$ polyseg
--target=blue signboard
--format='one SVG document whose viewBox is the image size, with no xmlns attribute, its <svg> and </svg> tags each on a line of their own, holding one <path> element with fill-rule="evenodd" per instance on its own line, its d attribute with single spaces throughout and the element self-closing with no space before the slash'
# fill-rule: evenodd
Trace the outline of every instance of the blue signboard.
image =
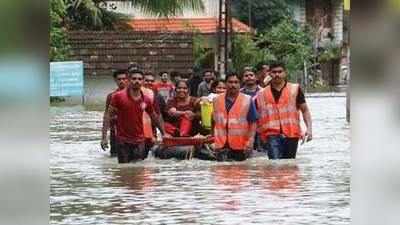
<svg viewBox="0 0 400 225">
<path fill-rule="evenodd" d="M 83 61 L 68 61 L 66 62 L 50 62 L 50 96 L 56 96 L 60 97 L 69 96 L 84 96 L 84 89 L 83 66 Z"/>
</svg>

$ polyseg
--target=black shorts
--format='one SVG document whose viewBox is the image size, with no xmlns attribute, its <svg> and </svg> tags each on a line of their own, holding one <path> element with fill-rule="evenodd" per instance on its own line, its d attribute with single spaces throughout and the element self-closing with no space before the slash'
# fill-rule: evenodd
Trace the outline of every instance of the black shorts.
<svg viewBox="0 0 400 225">
<path fill-rule="evenodd" d="M 116 139 L 115 132 L 114 130 L 111 130 L 110 135 L 110 153 L 111 157 L 113 157 L 117 156 L 117 143 Z"/>
<path fill-rule="evenodd" d="M 138 160 L 143 160 L 147 158 L 148 152 L 145 147 L 144 143 L 137 144 L 123 143 L 118 143 L 117 145 L 117 149 L 118 163 L 127 163 Z"/>
</svg>

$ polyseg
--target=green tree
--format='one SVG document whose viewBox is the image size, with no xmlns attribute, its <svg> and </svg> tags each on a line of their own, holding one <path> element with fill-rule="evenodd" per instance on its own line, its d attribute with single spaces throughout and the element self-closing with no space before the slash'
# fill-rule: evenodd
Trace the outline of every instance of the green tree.
<svg viewBox="0 0 400 225">
<path fill-rule="evenodd" d="M 50 61 L 58 61 L 67 60 L 68 56 L 69 47 L 67 43 L 66 29 L 64 26 L 64 18 L 66 15 L 66 6 L 64 0 L 50 0 L 50 50 L 49 55 Z"/>
<path fill-rule="evenodd" d="M 298 26 L 295 22 L 288 18 L 286 18 L 280 22 L 280 23 L 269 30 L 262 33 L 257 37 L 257 46 L 263 49 L 268 49 L 274 56 L 277 60 L 281 60 L 286 64 L 289 74 L 289 75 L 302 70 L 304 66 L 304 61 L 311 62 L 313 57 L 311 33 L 305 28 Z"/>
<path fill-rule="evenodd" d="M 64 0 L 66 5 L 68 24 L 74 29 L 89 29 L 96 30 L 113 29 L 115 24 L 128 18 L 120 14 L 107 10 L 105 6 L 108 0 Z M 202 0 L 126 0 L 121 1 L 132 2 L 133 6 L 140 9 L 143 12 L 150 15 L 161 17 L 173 16 L 182 14 L 185 9 L 190 9 L 196 11 L 203 10 L 204 6 Z"/>
<path fill-rule="evenodd" d="M 282 20 L 286 17 L 292 16 L 292 6 L 295 2 L 295 0 L 261 0 L 263 1 L 255 0 L 232 0 L 232 15 L 248 25 L 250 19 L 252 27 L 259 31 L 263 31 L 272 27 L 278 24 Z"/>
<path fill-rule="evenodd" d="M 267 62 L 275 59 L 275 56 L 271 53 L 269 49 L 266 48 L 262 49 L 257 46 L 257 43 L 252 35 L 245 34 L 243 35 L 235 35 L 233 40 L 234 48 L 234 52 L 232 56 L 232 66 L 235 71 L 241 72 L 245 66 L 250 66 L 255 67 L 258 63 L 263 62 Z"/>
</svg>

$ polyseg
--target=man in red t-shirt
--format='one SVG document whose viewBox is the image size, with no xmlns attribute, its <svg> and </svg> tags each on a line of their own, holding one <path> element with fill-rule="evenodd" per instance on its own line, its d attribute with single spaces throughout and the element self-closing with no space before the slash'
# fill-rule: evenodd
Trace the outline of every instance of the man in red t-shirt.
<svg viewBox="0 0 400 225">
<path fill-rule="evenodd" d="M 117 89 L 108 94 L 106 100 L 106 104 L 104 113 L 103 117 L 103 121 L 102 134 L 107 134 L 108 130 L 105 125 L 105 119 L 104 119 L 108 110 L 111 100 L 113 94 L 125 88 L 127 84 L 127 79 L 128 79 L 126 70 L 118 70 L 113 73 L 113 77 L 116 84 L 117 85 Z M 110 151 L 111 157 L 113 157 L 117 156 L 117 146 L 115 138 L 115 132 L 116 128 L 115 126 L 116 118 L 112 118 L 110 122 L 110 127 L 109 125 L 110 131 Z M 104 150 L 104 146 L 102 145 L 103 150 Z"/>
<path fill-rule="evenodd" d="M 137 70 L 129 71 L 129 82 L 128 87 L 114 94 L 112 97 L 108 112 L 106 116 L 106 126 L 108 126 L 111 118 L 115 115 L 117 116 L 116 127 L 116 136 L 118 147 L 117 146 L 118 163 L 127 163 L 136 160 L 142 160 L 146 158 L 148 153 L 145 148 L 145 140 L 143 126 L 143 112 L 147 112 L 150 116 L 153 124 L 154 124 L 159 128 L 162 135 L 164 135 L 164 131 L 162 122 L 156 113 L 150 99 L 142 93 L 141 88 L 143 81 L 143 73 Z M 102 145 L 107 145 L 107 134 L 102 139 Z"/>
<path fill-rule="evenodd" d="M 169 99 L 173 96 L 174 86 L 169 80 L 169 76 L 167 72 L 160 72 L 160 74 L 161 82 L 157 82 L 154 86 L 155 90 L 163 97 L 164 101 L 164 102 L 168 102 Z"/>
</svg>

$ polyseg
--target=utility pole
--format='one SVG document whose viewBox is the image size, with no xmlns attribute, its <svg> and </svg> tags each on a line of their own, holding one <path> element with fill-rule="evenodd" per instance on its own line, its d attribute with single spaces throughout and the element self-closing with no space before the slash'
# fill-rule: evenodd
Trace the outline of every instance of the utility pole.
<svg viewBox="0 0 400 225">
<path fill-rule="evenodd" d="M 251 4 L 251 0 L 248 0 L 248 23 L 249 27 L 252 27 L 252 20 L 251 15 L 252 17 L 251 13 L 252 15 L 251 9 L 252 11 Z"/>
<path fill-rule="evenodd" d="M 224 78 L 229 66 L 230 59 L 230 55 L 231 35 L 233 29 L 232 26 L 231 12 L 230 11 L 231 0 L 219 0 L 219 11 L 218 28 L 217 45 L 218 65 L 218 69 L 217 69 L 221 76 L 221 78 Z"/>
</svg>

